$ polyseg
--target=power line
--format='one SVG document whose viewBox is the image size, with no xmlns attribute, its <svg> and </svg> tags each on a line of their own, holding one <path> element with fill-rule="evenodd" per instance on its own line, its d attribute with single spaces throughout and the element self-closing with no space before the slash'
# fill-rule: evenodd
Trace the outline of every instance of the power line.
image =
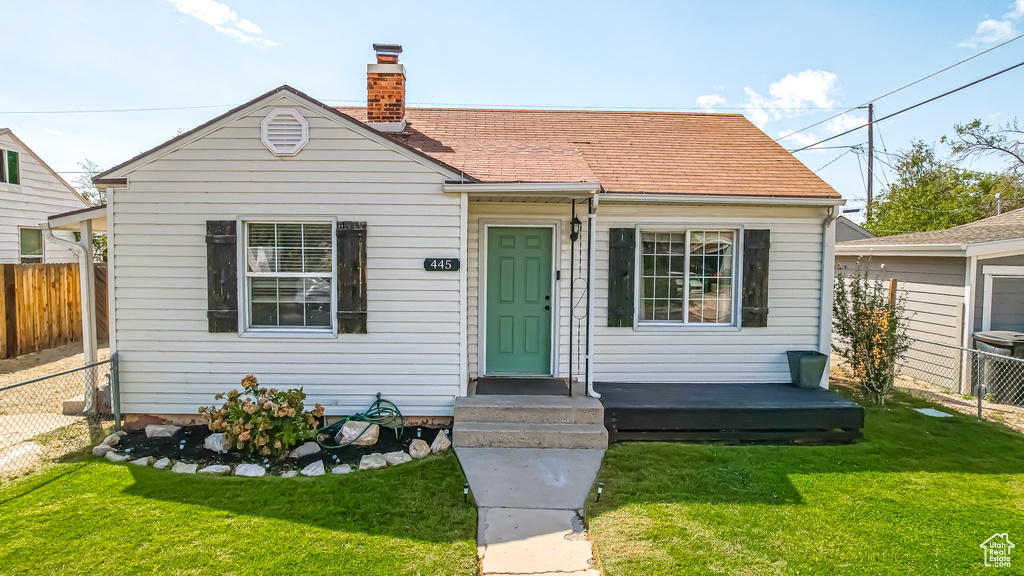
<svg viewBox="0 0 1024 576">
<path fill-rule="evenodd" d="M 537 105 L 472 104 L 444 103 L 410 102 L 409 106 L 430 106 L 479 108 L 548 109 L 554 110 L 561 109 L 586 110 L 635 110 L 658 111 L 694 111 L 707 110 L 709 107 L 624 107 L 574 106 L 568 107 Z M 15 114 L 32 115 L 55 114 L 86 114 L 109 113 L 146 112 L 220 108 L 228 108 L 236 105 L 210 105 L 146 108 L 99 109 L 91 110 L 45 110 L 23 111 L 0 111 L 0 114 Z M 775 109 L 782 110 L 838 110 L 836 107 L 789 107 Z M 358 100 L 325 99 L 324 102 L 361 103 L 366 101 Z M 747 107 L 720 107 L 713 110 L 747 110 Z"/>
<path fill-rule="evenodd" d="M 0 111 L 0 114 L 80 114 L 103 113 L 141 112 L 198 109 L 219 108 L 232 107 L 235 105 L 202 105 L 200 106 L 163 107 L 157 108 L 136 108 L 114 109 L 86 110 L 68 110 L 46 111 Z"/>
<path fill-rule="evenodd" d="M 871 123 L 876 124 L 883 121 L 918 107 L 934 101 L 992 78 L 1017 68 L 1024 65 L 1024 60 L 1014 65 L 979 79 L 918 103 L 915 104 L 881 118 L 876 119 Z M 792 151 L 793 153 L 802 151 L 822 143 L 827 142 L 858 130 L 866 127 L 870 124 L 865 124 L 822 140 L 816 143 Z"/>
<path fill-rule="evenodd" d="M 812 128 L 857 109 L 863 108 L 866 104 L 875 102 L 921 82 L 976 58 L 1012 42 L 1024 37 L 1024 33 L 995 46 L 926 76 L 900 87 L 860 105 L 851 108 L 818 122 L 780 137 L 775 140 L 777 142 L 784 139 Z"/>
<path fill-rule="evenodd" d="M 813 172 L 816 174 L 840 159 L 847 154 L 854 150 L 852 147 L 851 148 L 842 153 L 838 156 Z"/>
</svg>

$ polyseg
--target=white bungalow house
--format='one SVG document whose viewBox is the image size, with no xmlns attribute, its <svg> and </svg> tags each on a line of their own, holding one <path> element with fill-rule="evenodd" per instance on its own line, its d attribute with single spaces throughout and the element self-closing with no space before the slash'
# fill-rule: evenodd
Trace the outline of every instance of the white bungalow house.
<svg viewBox="0 0 1024 576">
<path fill-rule="evenodd" d="M 398 61 L 399 46 L 377 46 L 377 62 L 367 66 L 368 96 L 366 108 L 331 108 L 288 86 L 276 88 L 93 179 L 107 193 L 108 205 L 99 213 L 56 218 L 53 226 L 72 229 L 85 219 L 109 232 L 110 346 L 120 357 L 121 410 L 130 417 L 186 418 L 248 373 L 275 387 L 300 386 L 334 416 L 362 410 L 381 392 L 410 416 L 447 417 L 482 378 L 502 377 L 507 390 L 539 380 L 573 382 L 576 393 L 596 396 L 601 383 L 765 385 L 790 381 L 787 350 L 829 352 L 835 216 L 843 201 L 835 191 L 739 114 L 405 108 L 405 69 Z"/>
<path fill-rule="evenodd" d="M 43 161 L 20 139 L 9 129 L 0 127 L 0 264 L 64 263 L 77 261 L 75 255 L 68 249 L 45 237 L 39 225 L 49 216 L 87 207 L 89 203 L 72 187 Z M 73 238 L 69 232 L 59 232 L 66 238 Z"/>
</svg>

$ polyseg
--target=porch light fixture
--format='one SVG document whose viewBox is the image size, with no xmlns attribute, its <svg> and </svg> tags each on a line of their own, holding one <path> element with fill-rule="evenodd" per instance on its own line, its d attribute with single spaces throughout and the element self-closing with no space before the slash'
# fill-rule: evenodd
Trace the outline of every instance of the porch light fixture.
<svg viewBox="0 0 1024 576">
<path fill-rule="evenodd" d="M 574 215 L 571 221 L 571 229 L 570 238 L 571 242 L 575 243 L 579 238 L 581 234 L 582 225 L 581 221 L 578 217 Z"/>
</svg>

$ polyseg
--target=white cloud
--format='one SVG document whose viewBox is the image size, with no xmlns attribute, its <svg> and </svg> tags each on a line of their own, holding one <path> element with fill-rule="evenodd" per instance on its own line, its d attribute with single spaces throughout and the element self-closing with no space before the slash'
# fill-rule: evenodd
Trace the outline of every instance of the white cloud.
<svg viewBox="0 0 1024 576">
<path fill-rule="evenodd" d="M 262 33 L 262 29 L 257 25 L 246 19 L 242 19 L 238 22 L 237 27 L 243 30 L 254 34 L 258 34 Z"/>
<path fill-rule="evenodd" d="M 832 135 L 863 126 L 868 122 L 866 116 L 858 116 L 852 113 L 847 113 L 832 119 L 825 123 L 825 127 Z"/>
<path fill-rule="evenodd" d="M 238 15 L 226 5 L 214 0 L 170 0 L 178 11 L 193 16 L 210 25 L 218 32 L 232 37 L 246 44 L 252 44 L 263 48 L 280 46 L 281 43 L 263 38 L 257 35 L 262 33 L 262 28 L 247 19 L 239 19 Z"/>
<path fill-rule="evenodd" d="M 712 95 L 703 95 L 697 98 L 696 102 L 699 107 L 703 108 L 705 112 L 713 112 L 714 106 L 721 103 L 723 105 L 727 103 L 724 97 L 717 94 Z"/>
<path fill-rule="evenodd" d="M 797 148 L 807 146 L 819 141 L 821 138 L 810 132 L 801 132 L 793 135 L 780 142 L 787 148 Z M 776 137 L 776 138 L 780 138 L 789 134 L 789 131 L 780 131 Z"/>
<path fill-rule="evenodd" d="M 48 134 L 58 136 L 63 136 L 62 132 L 58 131 L 58 130 L 46 127 L 45 128 L 44 126 L 43 131 Z"/>
<path fill-rule="evenodd" d="M 975 48 L 980 44 L 991 44 L 1008 40 L 1017 34 L 1014 28 L 1014 23 L 1024 15 L 1024 0 L 1016 0 L 1012 5 L 1012 9 L 999 20 L 989 18 L 979 23 L 972 38 L 967 41 L 958 43 L 958 47 Z"/>
<path fill-rule="evenodd" d="M 812 108 L 829 108 L 834 106 L 835 102 L 829 95 L 834 92 L 837 76 L 833 73 L 825 71 L 805 70 L 795 75 L 789 74 L 769 86 L 769 98 L 762 95 L 749 86 L 744 89 L 749 101 L 745 106 L 749 118 L 757 125 L 763 127 L 767 122 L 785 117 L 795 117 L 805 115 L 813 112 Z"/>
</svg>

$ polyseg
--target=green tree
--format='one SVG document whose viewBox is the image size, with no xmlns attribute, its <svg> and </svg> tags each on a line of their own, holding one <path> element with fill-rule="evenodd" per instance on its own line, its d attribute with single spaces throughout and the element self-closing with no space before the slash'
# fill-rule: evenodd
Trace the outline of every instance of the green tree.
<svg viewBox="0 0 1024 576">
<path fill-rule="evenodd" d="M 914 141 L 910 149 L 899 153 L 893 166 L 894 180 L 872 206 L 872 212 L 865 225 L 867 229 L 880 236 L 899 233 L 944 229 L 972 222 L 996 214 L 996 193 L 1002 193 L 1003 207 L 1018 207 L 1024 199 L 1024 188 L 1020 184 L 1020 180 L 1012 175 L 966 170 L 937 156 L 935 146 L 921 141 Z"/>
<path fill-rule="evenodd" d="M 994 128 L 990 125 L 984 125 L 978 119 L 966 124 L 958 124 L 954 126 L 955 135 L 942 137 L 941 142 L 948 144 L 955 160 L 962 161 L 975 157 L 996 156 L 1008 162 L 1006 170 L 1007 175 L 1015 179 L 1024 178 L 1024 133 L 1015 117 L 1013 121 Z"/>
<path fill-rule="evenodd" d="M 98 189 L 92 182 L 92 178 L 102 172 L 98 165 L 87 158 L 82 162 L 77 163 L 83 172 L 74 180 L 73 185 L 82 196 L 92 205 L 100 205 L 106 203 L 106 197 L 105 192 Z"/>
</svg>

